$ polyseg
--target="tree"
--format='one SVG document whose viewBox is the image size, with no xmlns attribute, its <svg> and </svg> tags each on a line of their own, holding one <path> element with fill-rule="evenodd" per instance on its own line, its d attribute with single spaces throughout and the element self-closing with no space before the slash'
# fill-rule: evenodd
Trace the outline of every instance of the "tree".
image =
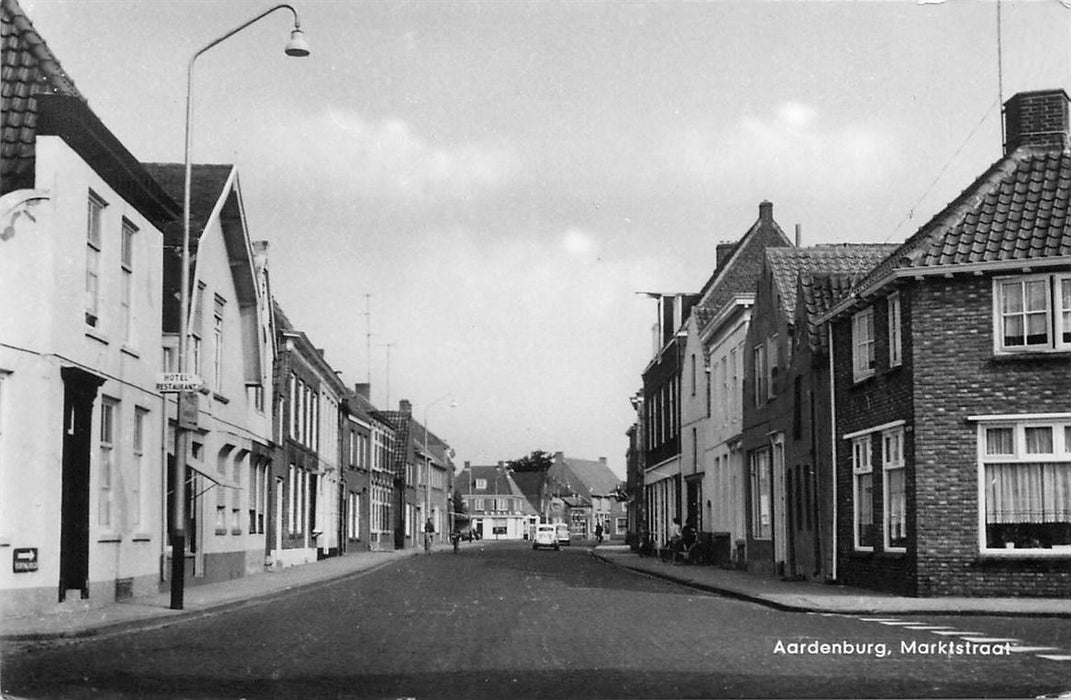
<svg viewBox="0 0 1071 700">
<path fill-rule="evenodd" d="M 458 489 L 453 492 L 452 499 L 451 508 L 455 516 L 461 515 L 462 516 L 466 516 L 466 506 L 461 493 Z"/>
<path fill-rule="evenodd" d="M 550 467 L 554 461 L 553 455 L 541 450 L 536 450 L 527 455 L 515 460 L 510 461 L 507 465 L 512 471 L 521 473 L 528 472 L 540 472 L 545 473 Z"/>
</svg>

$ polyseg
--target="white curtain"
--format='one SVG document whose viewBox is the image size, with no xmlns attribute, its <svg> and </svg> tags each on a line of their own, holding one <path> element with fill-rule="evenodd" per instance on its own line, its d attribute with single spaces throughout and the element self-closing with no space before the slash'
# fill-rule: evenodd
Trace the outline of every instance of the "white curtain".
<svg viewBox="0 0 1071 700">
<path fill-rule="evenodd" d="M 1023 523 L 1071 523 L 1071 463 L 1006 463 L 1002 464 L 987 464 L 985 468 L 986 480 L 986 522 L 990 524 Z"/>
</svg>

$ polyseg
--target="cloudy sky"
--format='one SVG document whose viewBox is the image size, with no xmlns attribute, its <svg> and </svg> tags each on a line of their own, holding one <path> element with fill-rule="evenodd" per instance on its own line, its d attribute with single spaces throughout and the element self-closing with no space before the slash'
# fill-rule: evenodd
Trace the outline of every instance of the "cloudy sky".
<svg viewBox="0 0 1071 700">
<path fill-rule="evenodd" d="M 485 464 L 541 449 L 591 459 L 603 456 L 622 474 L 632 395 L 650 355 L 654 304 L 636 290 L 697 291 L 712 271 L 716 243 L 739 238 L 757 217 L 759 202 L 767 198 L 786 233 L 801 224 L 805 244 L 846 241 L 901 242 L 1001 154 L 999 99 L 1027 89 L 1071 88 L 1071 9 L 1057 0 L 1000 3 L 1000 61 L 996 2 L 817 2 L 401 1 L 294 0 L 313 55 L 302 60 L 284 57 L 290 14 L 277 11 L 207 53 L 197 61 L 194 160 L 238 163 L 252 238 L 270 240 L 274 292 L 287 313 L 351 384 L 371 377 L 374 402 L 385 408 L 406 397 L 463 459 Z M 20 0 L 95 112 L 140 160 L 181 162 L 187 61 L 195 51 L 273 4 L 231 0 Z M 372 353 L 366 348 L 370 308 Z"/>
</svg>

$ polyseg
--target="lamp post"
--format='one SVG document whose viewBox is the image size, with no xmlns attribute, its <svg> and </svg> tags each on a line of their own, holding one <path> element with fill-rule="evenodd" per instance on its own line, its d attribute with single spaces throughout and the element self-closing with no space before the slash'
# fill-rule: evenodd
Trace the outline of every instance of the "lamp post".
<svg viewBox="0 0 1071 700">
<path fill-rule="evenodd" d="M 309 52 L 296 10 L 288 4 L 279 4 L 265 11 L 214 40 L 196 52 L 189 61 L 187 77 L 184 158 L 185 175 L 184 180 L 182 249 L 180 279 L 180 303 L 179 338 L 177 362 L 180 373 L 188 373 L 189 316 L 190 210 L 192 164 L 191 157 L 192 135 L 192 89 L 195 61 L 205 52 L 275 11 L 287 8 L 294 16 L 294 26 L 285 49 L 286 55 L 294 57 L 308 56 Z M 179 392 L 175 435 L 175 454 L 172 481 L 173 500 L 171 533 L 172 561 L 170 609 L 183 610 L 184 584 L 185 518 L 185 479 L 187 448 L 187 428 L 193 427 L 195 420 L 188 421 L 185 414 L 188 405 L 197 401 L 195 392 Z"/>
<path fill-rule="evenodd" d="M 428 438 L 430 431 L 428 421 L 428 414 L 431 408 L 437 404 L 447 399 L 452 397 L 452 394 L 447 394 L 425 405 L 423 426 L 424 428 L 424 452 L 426 464 L 425 475 L 425 541 L 430 548 L 430 542 L 427 542 L 431 535 L 427 531 L 426 523 L 431 516 L 431 458 L 428 445 Z M 450 406 L 457 407 L 457 402 L 452 400 Z"/>
</svg>

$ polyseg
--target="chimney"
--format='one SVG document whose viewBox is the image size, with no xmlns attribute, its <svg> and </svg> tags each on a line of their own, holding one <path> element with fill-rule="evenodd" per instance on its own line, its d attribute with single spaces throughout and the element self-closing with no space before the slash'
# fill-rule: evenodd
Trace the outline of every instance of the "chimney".
<svg viewBox="0 0 1071 700">
<path fill-rule="evenodd" d="M 554 459 L 556 462 L 561 461 L 565 458 L 563 452 L 559 451 L 554 453 Z"/>
<path fill-rule="evenodd" d="M 794 244 L 798 249 L 801 245 L 802 239 L 802 229 L 801 224 L 796 223 L 795 226 L 795 239 Z"/>
<path fill-rule="evenodd" d="M 464 467 L 467 471 L 468 470 L 471 468 L 470 461 L 466 460 L 465 462 L 464 460 Z"/>
<path fill-rule="evenodd" d="M 412 415 L 412 406 L 410 401 L 406 399 L 400 399 L 399 402 L 399 411 L 406 415 Z"/>
<path fill-rule="evenodd" d="M 759 219 L 763 222 L 772 222 L 773 220 L 772 212 L 773 204 L 767 200 L 763 200 L 759 206 Z"/>
<path fill-rule="evenodd" d="M 357 383 L 354 385 L 355 393 L 361 396 L 366 400 L 370 400 L 370 383 Z"/>
<path fill-rule="evenodd" d="M 1005 146 L 1004 151 L 1006 155 L 1021 146 L 1032 146 L 1051 149 L 1066 149 L 1069 144 L 1069 125 L 1068 94 L 1060 89 L 1018 93 L 1004 104 Z"/>
<path fill-rule="evenodd" d="M 732 242 L 719 242 L 716 246 L 715 268 L 720 267 L 727 262 L 736 244 Z"/>
<path fill-rule="evenodd" d="M 598 459 L 599 463 L 606 467 L 607 464 L 607 458 L 605 457 L 599 457 Z"/>
</svg>

